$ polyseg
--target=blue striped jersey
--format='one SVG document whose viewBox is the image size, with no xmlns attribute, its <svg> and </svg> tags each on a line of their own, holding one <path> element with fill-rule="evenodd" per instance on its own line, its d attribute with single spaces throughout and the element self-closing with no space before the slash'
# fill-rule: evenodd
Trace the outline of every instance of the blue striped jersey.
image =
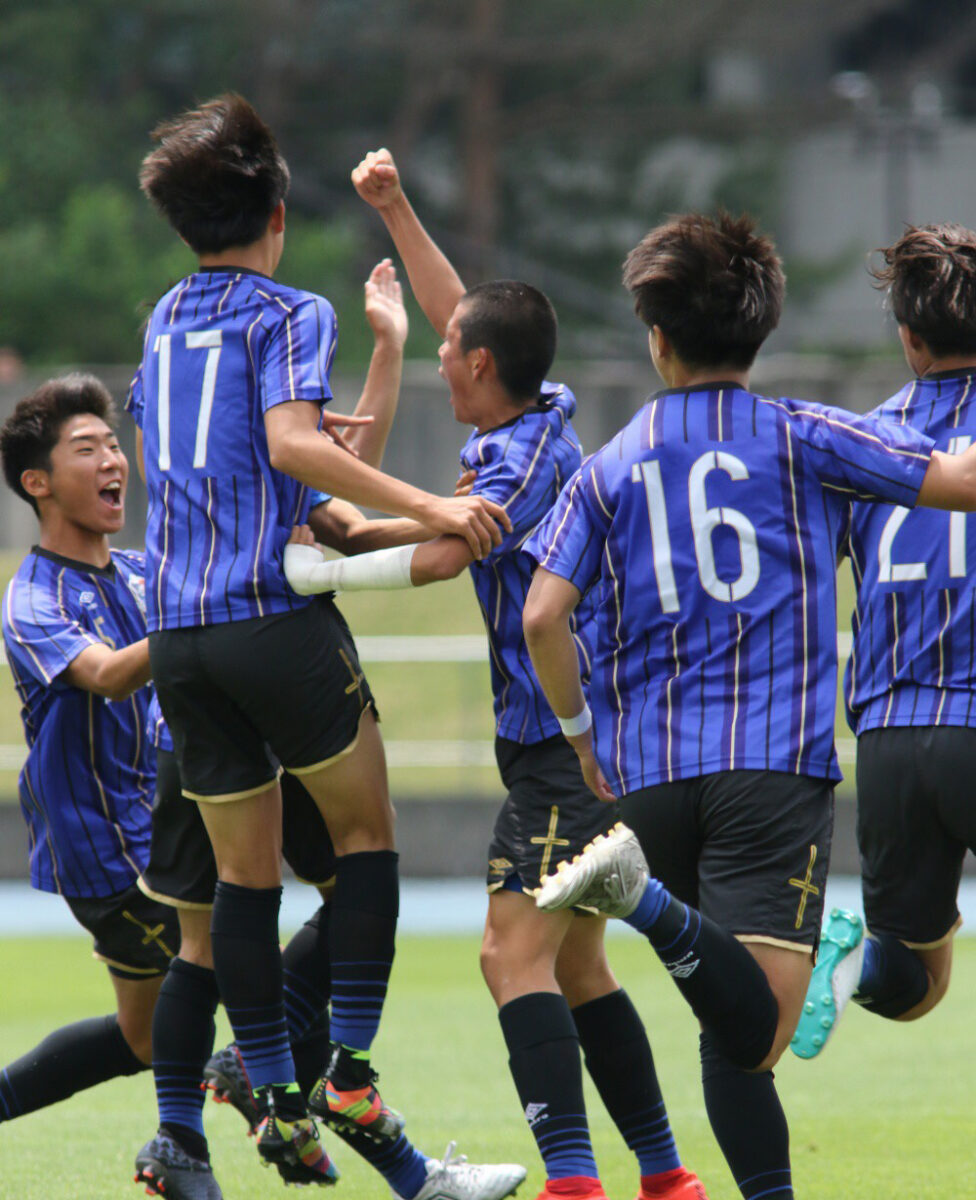
<svg viewBox="0 0 976 1200">
<path fill-rule="evenodd" d="M 203 270 L 184 279 L 157 303 L 148 326 L 142 362 L 125 404 L 142 429 L 149 506 L 147 532 L 147 595 L 149 630 L 220 623 L 288 611 L 309 602 L 289 589 L 283 575 L 282 552 L 292 526 L 307 519 L 308 501 L 305 486 L 271 466 L 264 424 L 264 412 L 285 401 L 308 401 L 320 406 L 331 398 L 329 376 L 336 340 L 335 316 L 327 300 L 280 284 L 266 276 L 236 268 Z"/>
<path fill-rule="evenodd" d="M 931 455 L 932 442 L 909 426 L 894 426 L 816 404 L 757 396 L 730 383 L 697 390 L 667 389 L 656 394 L 612 441 L 584 464 L 526 548 L 541 566 L 595 596 L 597 627 L 590 691 L 596 753 L 607 778 L 621 795 L 657 783 L 737 768 L 774 770 L 839 779 L 833 743 L 836 694 L 836 555 L 850 497 L 874 495 L 912 505 Z"/>
<path fill-rule="evenodd" d="M 116 703 L 65 683 L 62 673 L 87 646 L 102 644 L 118 649 L 146 637 L 143 554 L 132 551 L 111 551 L 111 565 L 101 569 L 34 548 L 21 564 L 7 588 L 2 605 L 2 627 L 7 656 L 20 702 L 29 755 L 19 778 L 19 798 L 27 826 L 32 887 L 75 897 L 107 896 L 129 888 L 148 860 L 156 756 L 145 734 L 151 688 L 145 687 Z"/>
<path fill-rule="evenodd" d="M 497 734 L 522 743 L 534 743 L 559 732 L 558 722 L 543 694 L 530 660 L 522 631 L 522 613 L 534 566 L 521 552 L 521 546 L 552 507 L 563 485 L 580 465 L 583 452 L 570 420 L 577 406 L 573 394 L 562 384 L 544 383 L 539 402 L 497 428 L 471 433 L 460 454 L 461 468 L 477 472 L 472 491 L 502 505 L 512 521 L 512 532 L 486 558 L 473 562 L 469 568 L 488 636 Z M 586 671 L 584 634 L 589 606 L 578 612 L 575 627 L 582 665 Z"/>
<path fill-rule="evenodd" d="M 852 654 L 847 667 L 845 690 L 849 722 L 856 733 L 879 727 L 917 725 L 976 725 L 976 517 L 964 513 L 853 503 L 848 547 L 857 590 L 852 623 Z M 976 435 L 976 373 L 956 372 L 939 373 L 910 383 L 874 411 L 875 415 L 930 435 L 939 449 L 954 454 L 967 448 Z"/>
</svg>

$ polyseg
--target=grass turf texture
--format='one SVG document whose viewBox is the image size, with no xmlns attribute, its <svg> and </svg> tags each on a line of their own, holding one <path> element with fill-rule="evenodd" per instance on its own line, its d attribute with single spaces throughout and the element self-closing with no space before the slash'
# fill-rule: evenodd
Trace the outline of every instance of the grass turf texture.
<svg viewBox="0 0 976 1200">
<path fill-rule="evenodd" d="M 847 1015 L 823 1057 L 804 1063 L 787 1053 L 775 1074 L 791 1125 L 796 1195 L 831 1200 L 887 1200 L 896 1195 L 915 1199 L 972 1195 L 971 1003 L 976 990 L 976 940 L 957 941 L 953 984 L 947 999 L 927 1018 L 910 1026 L 886 1022 L 855 1009 Z M 384 1095 L 407 1114 L 409 1135 L 427 1153 L 438 1156 L 452 1137 L 473 1161 L 522 1161 L 530 1170 L 519 1200 L 532 1200 L 543 1184 L 542 1170 L 517 1102 L 491 1001 L 477 971 L 477 938 L 410 937 L 400 941 L 390 998 L 375 1053 Z M 142 1194 L 130 1181 L 133 1155 L 156 1128 L 151 1076 L 111 1081 L 54 1107 L 4 1125 L 0 1131 L 0 1197 L 30 1200 L 69 1195 L 74 1200 L 110 1200 Z M 635 1000 L 649 1030 L 672 1121 L 684 1159 L 704 1179 L 711 1200 L 734 1200 L 739 1194 L 712 1139 L 699 1092 L 696 1023 L 642 940 L 629 936 L 610 939 L 610 955 L 618 975 Z M 21 1055 L 58 1025 L 108 1010 L 111 992 L 104 969 L 91 961 L 86 939 L 10 939 L 0 942 L 0 1063 Z M 238 1114 L 207 1102 L 205 1119 L 219 1181 L 228 1200 L 264 1200 L 281 1192 L 277 1176 L 261 1168 Z M 591 1089 L 588 1104 L 596 1153 L 609 1200 L 631 1200 L 636 1191 L 636 1167 Z M 389 1192 L 382 1180 L 343 1144 L 325 1134 L 344 1175 L 335 1196 L 388 1200 Z"/>
</svg>

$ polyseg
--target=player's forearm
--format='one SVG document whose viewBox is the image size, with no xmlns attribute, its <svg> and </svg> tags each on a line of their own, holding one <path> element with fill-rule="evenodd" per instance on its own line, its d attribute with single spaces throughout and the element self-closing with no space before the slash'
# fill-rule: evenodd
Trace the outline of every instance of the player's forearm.
<svg viewBox="0 0 976 1200">
<path fill-rule="evenodd" d="M 413 519 L 423 524 L 430 502 L 434 499 L 429 493 L 386 474 L 354 457 L 319 433 L 302 430 L 291 432 L 268 441 L 272 466 L 314 489 L 343 497 L 357 505 Z"/>
<path fill-rule="evenodd" d="M 413 293 L 430 323 L 439 335 L 443 336 L 448 322 L 458 301 L 464 294 L 465 288 L 453 266 L 424 228 L 405 195 L 401 194 L 396 201 L 379 210 L 405 267 Z"/>
<path fill-rule="evenodd" d="M 533 606 L 531 592 L 523 613 L 523 626 L 527 647 L 541 687 L 552 710 L 561 719 L 576 717 L 586 706 L 580 678 L 578 657 L 567 613 L 556 613 Z"/>
<path fill-rule="evenodd" d="M 66 679 L 71 685 L 113 701 L 122 701 L 147 683 L 151 677 L 147 638 L 115 651 L 106 646 L 92 646 L 83 651 L 66 670 Z"/>
<path fill-rule="evenodd" d="M 343 559 L 325 560 L 315 546 L 291 543 L 286 546 L 284 561 L 285 576 L 294 590 L 303 596 L 328 591 L 388 590 L 419 586 L 456 577 L 474 559 L 464 539 L 442 535 L 422 545 L 403 545 L 371 551 Z M 376 525 L 397 525 L 405 532 L 409 522 L 375 522 Z"/>
<path fill-rule="evenodd" d="M 971 446 L 960 454 L 950 454 L 934 451 L 919 492 L 917 504 L 924 506 L 960 511 L 976 511 L 976 446 Z"/>
<path fill-rule="evenodd" d="M 379 469 L 397 408 L 402 377 L 403 349 L 393 338 L 383 337 L 375 342 L 363 390 L 354 412 L 355 416 L 373 417 L 372 424 L 354 427 L 346 436 L 348 441 L 355 449 L 364 463 Z"/>
</svg>

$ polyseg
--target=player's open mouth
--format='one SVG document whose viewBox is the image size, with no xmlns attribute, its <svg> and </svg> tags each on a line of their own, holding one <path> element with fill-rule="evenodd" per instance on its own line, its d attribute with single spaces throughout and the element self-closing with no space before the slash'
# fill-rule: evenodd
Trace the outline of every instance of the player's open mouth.
<svg viewBox="0 0 976 1200">
<path fill-rule="evenodd" d="M 121 482 L 117 481 L 107 485 L 99 493 L 100 498 L 111 507 L 117 509 L 121 508 L 122 502 L 122 493 Z"/>
</svg>

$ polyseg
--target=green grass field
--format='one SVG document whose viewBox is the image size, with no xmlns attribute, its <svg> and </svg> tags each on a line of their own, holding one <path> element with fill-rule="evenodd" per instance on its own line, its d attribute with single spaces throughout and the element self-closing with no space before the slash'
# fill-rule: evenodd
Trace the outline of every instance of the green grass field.
<svg viewBox="0 0 976 1200">
<path fill-rule="evenodd" d="M 953 986 L 941 1007 L 925 1020 L 905 1027 L 853 1010 L 820 1061 L 801 1062 L 788 1053 L 777 1069 L 778 1084 L 791 1125 L 796 1195 L 807 1200 L 922 1200 L 973 1195 L 972 997 L 976 992 L 976 940 L 959 940 Z M 400 941 L 390 997 L 374 1059 L 382 1069 L 384 1094 L 407 1114 L 409 1134 L 424 1151 L 438 1156 L 452 1137 L 473 1161 L 522 1161 L 530 1170 L 520 1200 L 531 1200 L 542 1185 L 542 1171 L 515 1096 L 493 1007 L 477 969 L 477 938 L 410 938 Z M 0 1135 L 0 1195 L 7 1200 L 107 1200 L 140 1194 L 129 1180 L 134 1153 L 155 1128 L 151 1079 L 145 1075 L 117 1081 L 5 1126 Z M 672 985 L 641 939 L 626 937 L 611 940 L 611 959 L 646 1021 L 682 1155 L 704 1180 L 711 1200 L 734 1200 L 738 1195 L 710 1132 L 699 1093 L 696 1025 Z M 111 991 L 105 972 L 90 959 L 86 938 L 0 940 L 0 1063 L 24 1052 L 61 1023 L 108 1010 Z M 206 1122 L 218 1175 L 227 1200 L 266 1200 L 280 1191 L 277 1177 L 263 1169 L 236 1113 L 207 1103 Z M 637 1187 L 634 1164 L 591 1090 L 587 1097 L 595 1146 L 609 1200 L 632 1200 Z M 344 1176 L 336 1196 L 389 1200 L 385 1184 L 340 1142 L 336 1157 Z"/>
</svg>

